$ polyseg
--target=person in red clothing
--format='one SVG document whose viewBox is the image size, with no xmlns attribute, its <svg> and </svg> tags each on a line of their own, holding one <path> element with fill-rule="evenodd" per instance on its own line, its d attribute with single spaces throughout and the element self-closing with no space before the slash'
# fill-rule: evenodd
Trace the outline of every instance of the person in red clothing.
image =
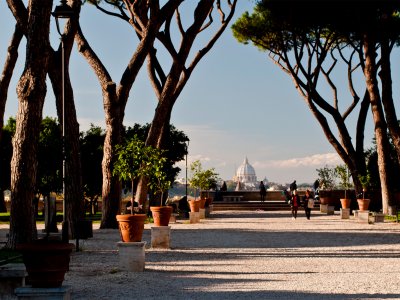
<svg viewBox="0 0 400 300">
<path fill-rule="evenodd" d="M 309 204 L 310 198 L 312 202 L 312 198 L 309 190 L 307 189 L 305 193 L 305 195 L 303 199 L 303 204 L 306 216 L 309 221 L 310 219 L 311 213 L 311 209 L 308 204 Z"/>
<path fill-rule="evenodd" d="M 300 198 L 297 194 L 297 190 L 293 190 L 291 200 L 291 205 L 292 219 L 296 219 L 297 217 L 297 212 L 298 208 L 300 205 Z"/>
</svg>

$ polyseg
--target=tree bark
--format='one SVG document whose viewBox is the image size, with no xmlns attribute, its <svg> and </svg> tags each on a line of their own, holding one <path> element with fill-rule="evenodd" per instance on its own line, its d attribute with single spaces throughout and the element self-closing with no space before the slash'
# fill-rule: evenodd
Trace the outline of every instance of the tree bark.
<svg viewBox="0 0 400 300">
<path fill-rule="evenodd" d="M 388 38 L 383 38 L 381 42 L 381 71 L 378 73 L 381 79 L 382 87 L 382 102 L 386 118 L 387 124 L 397 155 L 398 162 L 400 163 L 400 127 L 397 119 L 396 112 L 393 100 L 392 89 L 391 67 L 390 62 L 390 54 L 391 52 Z"/>
<path fill-rule="evenodd" d="M 76 13 L 76 17 L 71 18 L 67 25 L 62 37 L 63 41 L 57 51 L 52 51 L 51 61 L 49 67 L 49 77 L 51 81 L 56 100 L 57 113 L 61 125 L 63 121 L 62 92 L 62 75 L 60 70 L 62 70 L 62 46 L 64 46 L 64 54 L 65 60 L 64 71 L 65 69 L 64 77 L 65 99 L 64 103 L 65 115 L 65 136 L 64 140 L 65 144 L 65 193 L 64 197 L 65 205 L 65 219 L 68 223 L 69 238 L 74 239 L 76 231 L 76 224 L 84 218 L 84 202 L 82 182 L 82 175 L 80 157 L 80 148 L 79 137 L 80 135 L 75 106 L 72 86 L 69 75 L 69 61 L 74 41 L 74 36 L 77 31 L 79 19 L 80 1 L 73 1 L 73 6 Z"/>
<path fill-rule="evenodd" d="M 141 20 L 145 26 L 140 33 L 140 41 L 122 76 L 118 86 L 112 81 L 111 77 L 84 37 L 82 31 L 79 29 L 76 38 L 79 50 L 91 66 L 97 76 L 101 86 L 103 95 L 103 104 L 105 113 L 106 129 L 106 134 L 104 144 L 104 153 L 102 165 L 103 175 L 102 202 L 102 219 L 100 228 L 117 228 L 116 214 L 120 213 L 121 188 L 121 184 L 117 177 L 112 175 L 112 168 L 115 157 L 115 146 L 122 142 L 122 131 L 125 107 L 129 97 L 129 93 L 144 62 L 148 54 L 151 50 L 158 31 L 168 16 L 172 16 L 173 11 L 178 7 L 182 0 L 174 0 L 168 2 L 160 11 L 158 1 L 149 2 L 149 4 L 144 8 L 149 10 L 150 19 L 146 20 Z M 147 13 L 137 12 L 136 17 L 147 16 Z M 137 7 L 130 8 L 134 11 Z M 130 19 L 132 25 L 135 22 Z"/>
<path fill-rule="evenodd" d="M 19 103 L 17 116 L 16 131 L 13 143 L 14 148 L 11 166 L 11 199 L 10 232 L 6 247 L 15 249 L 16 243 L 24 242 L 28 242 L 36 237 L 36 227 L 32 202 L 34 198 L 34 191 L 36 180 L 37 161 L 36 156 L 43 105 L 46 93 L 46 78 L 49 56 L 49 32 L 50 14 L 52 6 L 52 0 L 31 0 L 29 4 L 26 57 L 25 69 L 19 81 L 17 88 Z"/>
<path fill-rule="evenodd" d="M 23 36 L 22 32 L 17 25 L 8 48 L 7 57 L 4 66 L 2 74 L 0 80 L 0 142 L 1 142 L 4 122 L 4 118 L 5 108 L 7 100 L 9 86 L 13 73 L 18 56 L 18 48 L 21 40 Z M 5 212 L 6 208 L 4 198 L 4 190 L 0 188 L 0 212 Z M 0 165 L 0 168 L 10 168 L 9 164 L 5 166 Z M 1 152 L 0 155 L 4 155 Z"/>
<path fill-rule="evenodd" d="M 221 25 L 216 32 L 208 42 L 194 57 L 187 68 L 186 64 L 194 42 L 199 33 L 208 26 L 204 26 L 205 20 L 209 17 L 215 3 L 215 1 L 209 0 L 200 0 L 194 11 L 194 19 L 192 24 L 184 32 L 180 17 L 176 19 L 182 35 L 179 49 L 174 49 L 169 30 L 170 22 L 165 25 L 166 29 L 163 35 L 159 34 L 158 38 L 170 54 L 173 60 L 168 76 L 164 75 L 160 64 L 155 55 L 156 51 L 152 51 L 148 57 L 148 72 L 154 91 L 158 98 L 158 105 L 155 112 L 145 144 L 159 148 L 163 148 L 163 139 L 169 127 L 170 118 L 175 101 L 179 96 L 190 77 L 194 69 L 202 58 L 207 54 L 224 31 L 234 13 L 237 1 L 229 1 L 227 19 L 221 9 L 219 0 L 216 5 L 220 14 L 224 16 L 221 21 Z M 136 192 L 135 201 L 142 203 L 148 193 L 147 179 L 142 177 L 139 181 Z M 159 78 L 154 74 L 158 73 Z"/>
<path fill-rule="evenodd" d="M 389 177 L 390 155 L 390 146 L 387 134 L 387 128 L 383 112 L 379 91 L 377 80 L 377 68 L 375 60 L 376 55 L 375 46 L 376 45 L 375 38 L 370 34 L 365 34 L 363 43 L 365 59 L 365 66 L 364 73 L 366 80 L 367 88 L 369 93 L 371 108 L 375 126 L 375 135 L 377 147 L 378 161 L 381 188 L 382 200 L 382 209 L 384 214 L 388 214 L 388 209 L 390 198 L 390 181 Z"/>
</svg>

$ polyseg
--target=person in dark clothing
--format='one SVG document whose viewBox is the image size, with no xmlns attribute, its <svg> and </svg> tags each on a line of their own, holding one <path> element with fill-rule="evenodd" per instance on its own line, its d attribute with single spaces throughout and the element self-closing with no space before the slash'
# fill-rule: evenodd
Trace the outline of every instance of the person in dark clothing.
<svg viewBox="0 0 400 300">
<path fill-rule="evenodd" d="M 296 219 L 297 218 L 297 214 L 298 208 L 300 205 L 300 199 L 298 195 L 296 190 L 294 190 L 291 199 L 291 205 L 292 219 Z"/>
<path fill-rule="evenodd" d="M 303 198 L 303 207 L 304 205 L 305 214 L 308 220 L 310 220 L 311 213 L 311 209 L 308 204 L 309 204 L 310 201 L 312 201 L 311 195 L 309 190 L 306 190 L 305 195 Z"/>
<path fill-rule="evenodd" d="M 261 202 L 264 202 L 265 200 L 266 192 L 266 188 L 263 182 L 264 181 L 261 181 L 259 186 L 261 199 Z"/>
<path fill-rule="evenodd" d="M 223 183 L 220 189 L 220 191 L 224 192 L 227 191 L 227 186 L 225 181 L 223 181 Z"/>
<path fill-rule="evenodd" d="M 319 179 L 317 179 L 314 183 L 313 185 L 314 191 L 318 191 L 317 190 L 319 187 Z"/>
<path fill-rule="evenodd" d="M 297 190 L 297 186 L 296 181 L 295 179 L 290 185 L 290 192 L 293 193 L 293 191 Z"/>
</svg>

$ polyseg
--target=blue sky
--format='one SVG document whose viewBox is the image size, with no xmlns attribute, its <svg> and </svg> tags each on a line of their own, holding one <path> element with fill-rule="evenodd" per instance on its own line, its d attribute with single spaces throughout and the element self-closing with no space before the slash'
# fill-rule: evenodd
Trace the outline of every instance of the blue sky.
<svg viewBox="0 0 400 300">
<path fill-rule="evenodd" d="M 188 162 L 199 159 L 205 168 L 214 167 L 222 179 L 231 179 L 235 172 L 246 156 L 255 169 L 260 180 L 265 177 L 270 181 L 287 183 L 296 179 L 298 183 L 305 182 L 313 182 L 317 176 L 316 169 L 326 165 L 336 165 L 342 163 L 326 139 L 319 125 L 296 90 L 291 79 L 269 60 L 267 54 L 259 51 L 252 46 L 239 44 L 233 37 L 229 27 L 223 35 L 213 48 L 198 65 L 177 102 L 172 113 L 172 122 L 179 130 L 183 130 L 190 138 Z M 137 40 L 132 29 L 122 21 L 102 14 L 91 6 L 82 7 L 81 24 L 85 35 L 110 72 L 114 81 L 119 82 L 122 73 L 135 48 Z M 70 72 L 75 94 L 78 118 L 81 130 L 86 130 L 91 122 L 104 128 L 104 117 L 100 87 L 94 74 L 82 56 L 75 50 L 71 60 Z M 156 99 L 147 78 L 146 70 L 144 67 L 131 93 L 125 115 L 125 125 L 151 122 L 156 104 Z M 5 53 L 14 25 L 14 20 L 4 1 L 0 1 L 0 66 L 4 65 Z M 17 114 L 17 98 L 15 94 L 15 85 L 22 71 L 24 60 L 24 43 L 20 48 L 20 60 L 15 72 L 6 109 L 6 119 Z M 45 116 L 56 116 L 53 92 L 49 86 L 44 111 Z M 233 20 L 235 20 L 246 10 L 252 11 L 253 1 L 240 0 Z M 59 38 L 53 20 L 51 26 L 51 42 L 54 48 L 58 46 Z M 373 129 L 370 118 L 366 133 L 366 146 L 369 146 L 373 135 Z M 398 70 L 393 66 L 394 83 L 398 82 Z M 399 93 L 395 87 L 395 96 Z M 184 167 L 184 161 L 180 166 Z"/>
</svg>

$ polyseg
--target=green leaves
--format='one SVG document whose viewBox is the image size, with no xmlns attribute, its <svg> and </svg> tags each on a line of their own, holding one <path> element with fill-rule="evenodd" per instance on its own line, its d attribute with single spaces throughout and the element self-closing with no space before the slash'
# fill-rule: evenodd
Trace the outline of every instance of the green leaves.
<svg viewBox="0 0 400 300">
<path fill-rule="evenodd" d="M 145 146 L 145 142 L 139 139 L 137 135 L 135 135 L 124 144 L 122 145 L 117 145 L 116 150 L 116 154 L 117 158 L 114 164 L 113 175 L 119 177 L 119 179 L 132 182 L 136 179 L 143 176 L 149 179 L 148 185 L 154 192 L 159 193 L 169 189 L 171 185 L 171 181 L 168 178 L 165 169 L 165 165 L 168 159 L 164 156 L 166 151 L 149 146 Z"/>
<path fill-rule="evenodd" d="M 202 167 L 201 163 L 198 159 L 191 164 L 190 169 L 192 173 L 192 177 L 189 180 L 190 185 L 195 188 L 197 188 L 203 190 L 208 190 L 215 186 L 218 178 L 218 174 L 216 173 L 214 168 L 203 170 Z"/>
</svg>

